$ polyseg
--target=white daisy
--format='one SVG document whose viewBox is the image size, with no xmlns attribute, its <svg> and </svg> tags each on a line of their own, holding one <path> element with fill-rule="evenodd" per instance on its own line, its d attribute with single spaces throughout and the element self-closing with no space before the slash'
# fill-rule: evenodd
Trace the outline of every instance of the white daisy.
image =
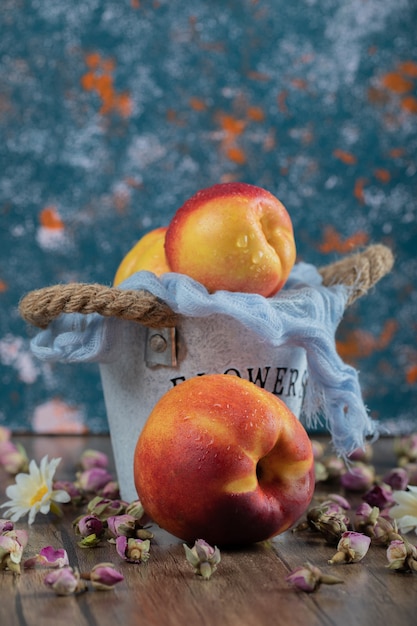
<svg viewBox="0 0 417 626">
<path fill-rule="evenodd" d="M 417 486 L 408 485 L 408 490 L 394 491 L 392 495 L 396 503 L 390 510 L 390 516 L 397 521 L 398 527 L 401 533 L 407 534 L 413 530 L 417 533 Z"/>
<path fill-rule="evenodd" d="M 10 500 L 0 506 L 1 507 L 9 507 L 5 512 L 5 517 L 9 517 L 14 523 L 29 512 L 29 524 L 32 524 L 38 511 L 46 515 L 51 510 L 56 513 L 60 513 L 60 507 L 54 503 L 65 503 L 70 501 L 70 496 L 65 490 L 53 490 L 53 478 L 57 467 L 61 460 L 60 458 L 53 459 L 48 463 L 48 456 L 44 456 L 38 468 L 35 461 L 31 460 L 29 467 L 29 473 L 18 473 L 15 478 L 16 483 L 7 487 L 6 494 Z"/>
</svg>

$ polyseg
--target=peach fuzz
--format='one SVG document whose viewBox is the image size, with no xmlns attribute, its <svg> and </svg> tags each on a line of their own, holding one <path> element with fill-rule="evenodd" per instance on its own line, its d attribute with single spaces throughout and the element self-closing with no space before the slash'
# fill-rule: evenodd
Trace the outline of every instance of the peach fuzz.
<svg viewBox="0 0 417 626">
<path fill-rule="evenodd" d="M 296 250 L 291 219 L 284 205 L 267 190 L 245 183 L 238 182 L 219 184 L 199 191 L 178 209 L 170 223 L 165 238 L 165 247 L 167 259 L 172 271 L 188 275 L 201 283 L 211 292 L 219 290 L 255 293 L 268 297 L 274 294 L 283 287 L 295 262 Z"/>
<path fill-rule="evenodd" d="M 159 526 L 182 540 L 193 541 L 200 537 L 213 544 L 225 546 L 245 545 L 264 540 L 281 533 L 292 526 L 306 510 L 312 498 L 314 487 L 314 460 L 311 442 L 303 426 L 279 398 L 250 382 L 235 376 L 222 374 L 210 374 L 189 379 L 166 392 L 155 405 L 138 439 L 134 456 L 134 471 L 135 485 L 146 512 Z"/>
<path fill-rule="evenodd" d="M 118 268 L 113 282 L 115 287 L 131 275 L 139 271 L 144 270 L 150 271 L 159 276 L 164 273 L 171 271 L 167 262 L 164 249 L 165 235 L 168 227 L 161 227 L 153 230 L 144 235 L 126 255 L 123 259 Z"/>
</svg>

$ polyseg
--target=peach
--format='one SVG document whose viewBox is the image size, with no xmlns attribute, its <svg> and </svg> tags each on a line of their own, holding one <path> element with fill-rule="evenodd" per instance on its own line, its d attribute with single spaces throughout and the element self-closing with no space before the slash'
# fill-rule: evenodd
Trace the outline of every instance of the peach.
<svg viewBox="0 0 417 626">
<path fill-rule="evenodd" d="M 159 526 L 182 540 L 193 541 L 199 537 L 213 544 L 227 546 L 245 545 L 267 539 L 290 528 L 306 510 L 312 498 L 314 487 L 314 459 L 311 442 L 303 426 L 282 401 L 271 393 L 244 379 L 227 374 L 211 374 L 191 378 L 167 391 L 155 405 L 137 441 L 134 456 L 134 476 L 137 492 L 147 513 Z"/>
<path fill-rule="evenodd" d="M 237 182 L 220 184 L 201 190 L 189 199 L 178 209 L 170 223 L 165 238 L 165 248 L 167 259 L 172 271 L 188 275 L 200 282 L 210 291 L 224 290 L 257 293 L 267 297 L 273 295 L 282 288 L 295 262 L 296 250 L 291 219 L 284 205 L 267 190 L 249 184 Z"/>
<path fill-rule="evenodd" d="M 126 255 L 123 259 L 118 268 L 114 280 L 114 285 L 117 285 L 134 273 L 143 270 L 151 271 L 158 276 L 166 272 L 171 271 L 166 259 L 164 247 L 165 235 L 168 227 L 161 227 L 153 230 L 144 235 Z"/>
</svg>

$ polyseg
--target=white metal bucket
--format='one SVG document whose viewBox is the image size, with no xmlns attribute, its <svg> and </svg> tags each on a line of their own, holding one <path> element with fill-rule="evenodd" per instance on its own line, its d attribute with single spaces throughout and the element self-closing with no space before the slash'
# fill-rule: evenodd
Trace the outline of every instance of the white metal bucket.
<svg viewBox="0 0 417 626">
<path fill-rule="evenodd" d="M 301 348 L 279 349 L 272 347 L 237 321 L 225 315 L 214 315 L 204 318 L 183 317 L 175 329 L 149 329 L 135 322 L 125 324 L 120 344 L 120 356 L 116 361 L 100 365 L 100 370 L 118 481 L 122 499 L 131 501 L 137 498 L 133 474 L 133 456 L 138 437 L 154 405 L 172 387 L 193 376 L 214 373 L 226 373 L 247 379 L 280 397 L 298 418 L 300 415 L 307 378 L 307 366 L 305 350 Z"/>
</svg>

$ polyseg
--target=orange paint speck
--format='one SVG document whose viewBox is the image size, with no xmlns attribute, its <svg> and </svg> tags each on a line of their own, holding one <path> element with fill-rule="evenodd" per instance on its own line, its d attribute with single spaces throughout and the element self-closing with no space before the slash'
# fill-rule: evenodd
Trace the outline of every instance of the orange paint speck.
<svg viewBox="0 0 417 626">
<path fill-rule="evenodd" d="M 417 365 L 413 365 L 409 367 L 408 367 L 406 371 L 406 380 L 409 385 L 417 383 Z"/>
<path fill-rule="evenodd" d="M 379 336 L 375 336 L 368 332 L 360 329 L 356 329 L 347 334 L 345 339 L 336 342 L 339 355 L 348 362 L 353 362 L 358 359 L 368 357 L 377 351 L 385 349 L 389 345 L 393 338 L 398 327 L 396 320 L 387 320 Z"/>
<path fill-rule="evenodd" d="M 134 9 L 139 9 L 140 7 L 140 1 L 138 0 L 131 0 L 131 7 Z"/>
<path fill-rule="evenodd" d="M 333 152 L 333 156 L 340 160 L 344 163 L 348 165 L 351 165 L 356 164 L 357 160 L 356 156 L 349 152 L 339 149 L 335 149 Z"/>
<path fill-rule="evenodd" d="M 355 198 L 362 204 L 366 203 L 365 202 L 364 192 L 364 188 L 368 181 L 366 178 L 358 178 L 355 182 L 353 193 Z"/>
<path fill-rule="evenodd" d="M 399 94 L 403 94 L 409 91 L 413 88 L 413 83 L 397 72 L 389 72 L 383 76 L 381 82 L 383 86 L 387 89 L 391 91 Z"/>
<path fill-rule="evenodd" d="M 410 96 L 412 95 L 404 97 L 401 101 L 401 106 L 404 110 L 408 112 L 408 113 L 417 114 L 417 98 L 413 96 Z"/>
<path fill-rule="evenodd" d="M 261 107 L 256 106 L 252 106 L 247 108 L 247 115 L 250 120 L 257 122 L 261 122 L 265 119 L 265 115 L 264 112 Z"/>
<path fill-rule="evenodd" d="M 399 71 L 413 78 L 417 78 L 417 63 L 411 60 L 406 60 L 398 65 L 398 67 Z"/>
<path fill-rule="evenodd" d="M 396 148 L 392 148 L 388 153 L 390 157 L 395 159 L 400 158 L 405 155 L 405 149 L 400 147 Z"/>
<path fill-rule="evenodd" d="M 6 282 L 4 280 L 0 279 L 0 293 L 3 293 L 7 291 L 8 290 L 8 286 Z"/>
<path fill-rule="evenodd" d="M 345 254 L 350 252 L 356 248 L 365 245 L 368 241 L 368 236 L 365 232 L 360 231 L 343 240 L 341 236 L 333 226 L 327 226 L 324 232 L 323 242 L 319 246 L 319 250 L 323 253 L 327 254 L 333 252 L 337 252 L 341 254 Z"/>
<path fill-rule="evenodd" d="M 391 179 L 391 175 L 389 171 L 383 168 L 379 168 L 375 170 L 374 171 L 375 176 L 380 182 L 384 183 L 388 183 Z"/>
<path fill-rule="evenodd" d="M 286 114 L 288 113 L 288 109 L 286 101 L 288 94 L 289 93 L 286 90 L 282 91 L 278 94 L 277 99 L 278 108 L 280 112 Z"/>
<path fill-rule="evenodd" d="M 60 230 L 64 229 L 64 224 L 59 215 L 55 206 L 50 206 L 43 208 L 39 215 L 39 220 L 42 227 L 56 230 Z"/>
<path fill-rule="evenodd" d="M 225 132 L 234 135 L 240 135 L 244 130 L 247 123 L 243 120 L 237 119 L 231 115 L 225 114 L 220 114 L 220 123 L 222 127 Z"/>
<path fill-rule="evenodd" d="M 110 59 L 102 59 L 98 53 L 91 53 L 85 56 L 86 66 L 91 69 L 85 73 L 81 78 L 81 86 L 86 91 L 92 91 L 98 94 L 101 100 L 100 114 L 105 115 L 115 112 L 124 117 L 129 117 L 132 112 L 133 105 L 129 93 L 124 93 L 120 94 L 116 92 L 112 75 L 116 66 L 114 60 Z"/>
<path fill-rule="evenodd" d="M 203 111 L 207 108 L 205 103 L 204 100 L 195 97 L 191 97 L 189 101 L 189 103 L 192 109 L 196 111 Z"/>
<path fill-rule="evenodd" d="M 240 148 L 236 146 L 232 146 L 226 150 L 226 154 L 229 159 L 236 163 L 241 165 L 245 163 L 246 161 L 246 156 L 243 150 Z"/>
<path fill-rule="evenodd" d="M 308 85 L 307 81 L 303 79 L 299 78 L 295 78 L 290 81 L 290 82 L 292 86 L 298 89 L 302 90 L 306 90 Z"/>
</svg>

